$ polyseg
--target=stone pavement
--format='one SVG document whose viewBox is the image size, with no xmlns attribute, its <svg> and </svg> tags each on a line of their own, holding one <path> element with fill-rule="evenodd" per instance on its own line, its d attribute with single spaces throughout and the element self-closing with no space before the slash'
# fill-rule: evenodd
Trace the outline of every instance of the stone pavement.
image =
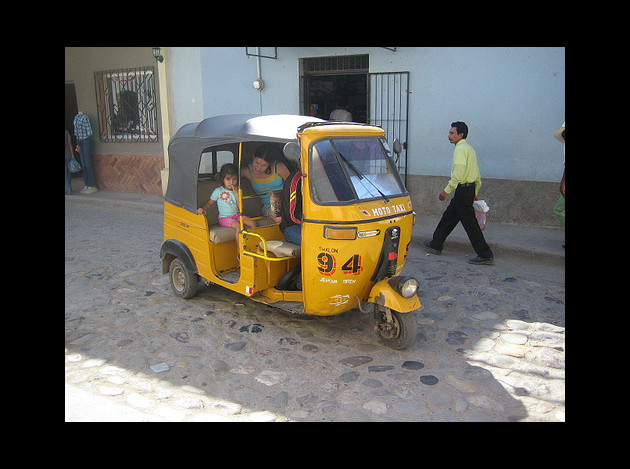
<svg viewBox="0 0 630 469">
<path fill-rule="evenodd" d="M 423 309 L 414 312 L 419 327 L 416 345 L 399 352 L 380 345 L 372 329 L 371 317 L 356 310 L 333 317 L 297 317 L 254 302 L 228 290 L 207 286 L 192 300 L 176 299 L 158 265 L 163 197 L 144 194 L 101 192 L 66 196 L 66 380 L 66 421 L 564 421 L 564 230 L 489 224 L 485 236 L 495 252 L 495 266 L 472 266 L 464 261 L 474 254 L 462 229 L 456 228 L 439 257 L 422 251 L 418 242 L 429 237 L 438 220 L 420 217 L 404 272 L 420 279 Z"/>
</svg>

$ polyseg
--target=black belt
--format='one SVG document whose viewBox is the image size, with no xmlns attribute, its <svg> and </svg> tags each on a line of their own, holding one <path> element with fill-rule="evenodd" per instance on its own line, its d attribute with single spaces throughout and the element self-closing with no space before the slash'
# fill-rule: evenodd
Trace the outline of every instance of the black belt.
<svg viewBox="0 0 630 469">
<path fill-rule="evenodd" d="M 475 186 L 475 182 L 470 182 L 468 183 L 461 183 L 457 185 L 460 187 L 468 187 Z"/>
</svg>

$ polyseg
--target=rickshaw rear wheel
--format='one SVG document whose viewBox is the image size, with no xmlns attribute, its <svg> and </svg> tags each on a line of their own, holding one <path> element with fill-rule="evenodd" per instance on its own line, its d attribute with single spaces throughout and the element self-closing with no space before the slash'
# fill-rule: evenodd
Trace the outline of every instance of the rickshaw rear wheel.
<svg viewBox="0 0 630 469">
<path fill-rule="evenodd" d="M 405 349 L 412 345 L 415 340 L 417 332 L 417 325 L 415 317 L 412 312 L 402 313 L 379 305 L 375 305 L 374 316 L 374 327 L 381 341 L 386 345 L 394 349 L 399 350 Z"/>
<path fill-rule="evenodd" d="M 197 293 L 199 280 L 198 275 L 189 271 L 188 270 L 183 262 L 178 258 L 174 258 L 169 267 L 169 277 L 171 286 L 176 296 L 182 298 L 187 299 L 193 297 Z"/>
</svg>

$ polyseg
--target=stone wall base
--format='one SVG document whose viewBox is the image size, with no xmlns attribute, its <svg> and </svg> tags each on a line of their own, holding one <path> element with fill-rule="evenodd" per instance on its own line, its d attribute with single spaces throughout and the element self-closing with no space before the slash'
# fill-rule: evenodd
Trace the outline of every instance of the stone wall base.
<svg viewBox="0 0 630 469">
<path fill-rule="evenodd" d="M 151 155 L 94 155 L 94 165 L 96 176 L 97 186 L 100 190 L 145 193 L 162 195 L 161 171 L 164 165 L 163 157 Z"/>
<path fill-rule="evenodd" d="M 489 222 L 518 224 L 539 226 L 562 227 L 560 222 L 552 211 L 560 195 L 559 190 L 559 182 L 545 182 L 482 178 L 482 186 L 478 196 L 486 201 L 490 208 L 487 217 Z M 430 176 L 408 175 L 407 184 L 412 200 L 414 209 L 419 216 L 433 216 L 440 217 L 448 205 L 453 194 L 445 202 L 439 201 L 438 195 L 444 188 L 450 178 L 441 176 Z"/>
</svg>

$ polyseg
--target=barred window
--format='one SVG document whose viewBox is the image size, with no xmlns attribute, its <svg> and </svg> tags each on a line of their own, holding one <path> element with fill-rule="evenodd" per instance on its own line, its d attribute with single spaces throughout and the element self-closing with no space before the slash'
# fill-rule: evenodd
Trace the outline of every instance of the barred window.
<svg viewBox="0 0 630 469">
<path fill-rule="evenodd" d="M 98 109 L 99 129 L 100 141 L 105 142 L 158 142 L 158 122 L 154 67 L 142 67 L 129 69 L 95 72 L 95 80 Z"/>
</svg>

